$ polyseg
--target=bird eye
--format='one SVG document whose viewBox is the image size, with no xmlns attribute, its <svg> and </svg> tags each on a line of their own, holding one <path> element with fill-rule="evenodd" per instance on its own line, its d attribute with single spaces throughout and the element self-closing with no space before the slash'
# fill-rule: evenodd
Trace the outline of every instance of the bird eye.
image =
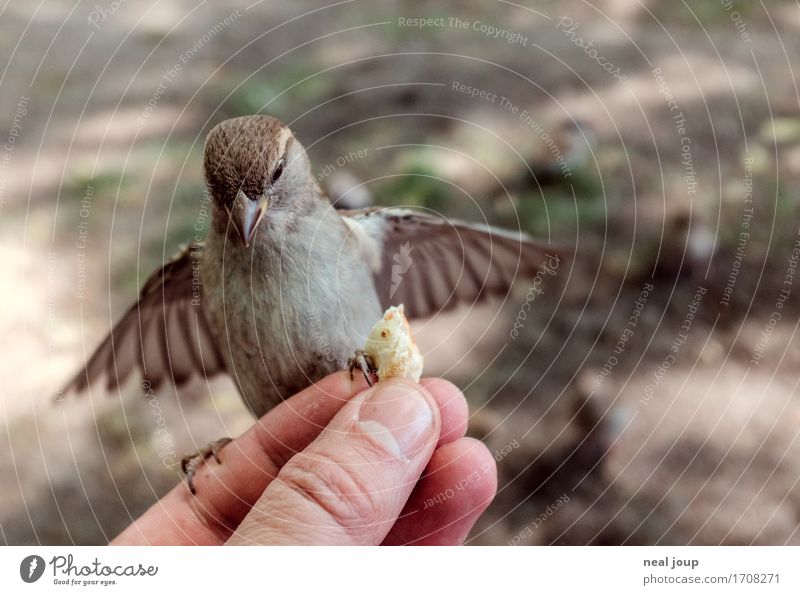
<svg viewBox="0 0 800 595">
<path fill-rule="evenodd" d="M 272 177 L 272 183 L 275 183 L 281 176 L 284 170 L 284 159 L 279 159 L 277 166 L 274 171 Z"/>
</svg>

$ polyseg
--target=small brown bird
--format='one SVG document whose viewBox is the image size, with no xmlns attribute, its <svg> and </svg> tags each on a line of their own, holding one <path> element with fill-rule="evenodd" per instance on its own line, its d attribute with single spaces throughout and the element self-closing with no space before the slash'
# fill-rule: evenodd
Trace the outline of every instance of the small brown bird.
<svg viewBox="0 0 800 595">
<path fill-rule="evenodd" d="M 209 377 L 226 371 L 234 380 L 246 405 L 258 417 L 291 395 L 344 366 L 388 306 L 403 303 L 409 318 L 427 317 L 464 302 L 475 302 L 493 294 L 506 294 L 517 275 L 531 279 L 547 247 L 523 235 L 398 208 L 371 208 L 354 211 L 335 210 L 317 185 L 304 148 L 282 122 L 269 116 L 248 116 L 223 121 L 210 131 L 205 145 L 204 172 L 212 206 L 211 224 L 205 243 L 193 243 L 149 277 L 137 300 L 60 395 L 84 390 L 91 383 L 105 379 L 109 391 L 138 370 L 153 390 L 166 380 L 179 385 L 198 375 Z M 202 451 L 202 456 L 216 455 L 216 448 Z"/>
</svg>

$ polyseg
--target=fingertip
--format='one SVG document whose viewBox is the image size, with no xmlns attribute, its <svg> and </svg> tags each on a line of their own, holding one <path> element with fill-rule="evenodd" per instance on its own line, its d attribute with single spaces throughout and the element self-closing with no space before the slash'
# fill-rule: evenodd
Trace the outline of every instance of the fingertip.
<svg viewBox="0 0 800 595">
<path fill-rule="evenodd" d="M 471 438 L 461 438 L 436 449 L 422 478 L 384 544 L 391 545 L 457 545 L 463 543 L 475 523 L 494 498 L 497 487 L 497 477 L 495 459 L 483 443 Z"/>
<path fill-rule="evenodd" d="M 475 483 L 465 495 L 465 501 L 469 504 L 464 506 L 475 510 L 479 510 L 478 514 L 482 513 L 489 505 L 496 495 L 498 482 L 497 477 L 497 467 L 495 458 L 483 442 L 471 437 L 463 437 L 457 441 L 442 448 L 447 448 L 443 455 L 458 465 L 468 466 L 480 471 L 481 481 Z"/>
<path fill-rule="evenodd" d="M 469 409 L 468 404 L 461 390 L 454 384 L 443 378 L 424 378 L 419 382 L 434 398 L 439 407 L 441 418 L 441 434 L 438 444 L 443 445 L 453 442 L 466 435 L 469 416 Z"/>
<path fill-rule="evenodd" d="M 497 469 L 494 457 L 485 445 L 480 441 L 471 437 L 463 437 L 451 443 L 439 447 L 434 453 L 424 475 L 432 476 L 440 473 L 449 478 L 457 479 L 456 485 L 461 485 L 463 494 L 460 503 L 466 509 L 480 508 L 481 512 L 493 499 L 497 489 Z"/>
</svg>

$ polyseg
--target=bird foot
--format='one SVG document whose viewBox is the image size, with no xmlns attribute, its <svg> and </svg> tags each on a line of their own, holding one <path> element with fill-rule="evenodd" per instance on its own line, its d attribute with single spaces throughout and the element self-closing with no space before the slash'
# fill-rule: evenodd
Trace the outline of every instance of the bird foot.
<svg viewBox="0 0 800 595">
<path fill-rule="evenodd" d="M 369 386 L 374 385 L 373 378 L 377 381 L 377 369 L 371 356 L 361 350 L 356 350 L 354 356 L 348 360 L 348 369 L 351 381 L 354 379 L 354 373 L 356 369 L 360 370 L 366 381 Z"/>
<path fill-rule="evenodd" d="M 227 444 L 233 440 L 230 438 L 226 437 L 211 442 L 193 453 L 185 455 L 181 461 L 181 468 L 186 477 L 187 484 L 192 494 L 197 494 L 193 483 L 193 479 L 197 471 L 205 462 L 209 457 L 213 457 L 216 462 L 220 465 L 219 451 Z"/>
</svg>

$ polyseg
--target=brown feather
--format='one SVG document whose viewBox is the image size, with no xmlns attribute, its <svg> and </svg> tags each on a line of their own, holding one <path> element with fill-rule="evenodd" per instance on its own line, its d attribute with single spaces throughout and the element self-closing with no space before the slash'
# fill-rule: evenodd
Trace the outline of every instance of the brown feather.
<svg viewBox="0 0 800 595">
<path fill-rule="evenodd" d="M 524 234 L 517 234 L 495 228 L 446 219 L 408 209 L 375 207 L 361 210 L 341 210 L 340 214 L 357 222 L 382 248 L 381 265 L 375 272 L 375 283 L 383 308 L 403 303 L 407 314 L 411 318 L 425 317 L 454 308 L 460 303 L 477 303 L 491 296 L 499 296 L 507 293 L 517 277 L 529 278 L 537 271 L 545 254 L 558 254 L 561 250 L 535 240 Z M 395 257 L 407 242 L 411 247 L 411 266 L 391 297 L 393 267 L 399 266 Z"/>
<path fill-rule="evenodd" d="M 148 278 L 141 290 L 139 300 L 130 308 L 92 355 L 85 366 L 61 391 L 60 396 L 79 393 L 105 377 L 107 389 L 113 389 L 125 382 L 133 372 L 138 372 L 155 388 L 167 381 L 179 385 L 189 381 L 194 375 L 209 377 L 226 370 L 209 329 L 201 297 L 200 305 L 192 305 L 193 294 L 196 290 L 192 283 L 203 244 L 194 244 L 187 247 Z"/>
</svg>

